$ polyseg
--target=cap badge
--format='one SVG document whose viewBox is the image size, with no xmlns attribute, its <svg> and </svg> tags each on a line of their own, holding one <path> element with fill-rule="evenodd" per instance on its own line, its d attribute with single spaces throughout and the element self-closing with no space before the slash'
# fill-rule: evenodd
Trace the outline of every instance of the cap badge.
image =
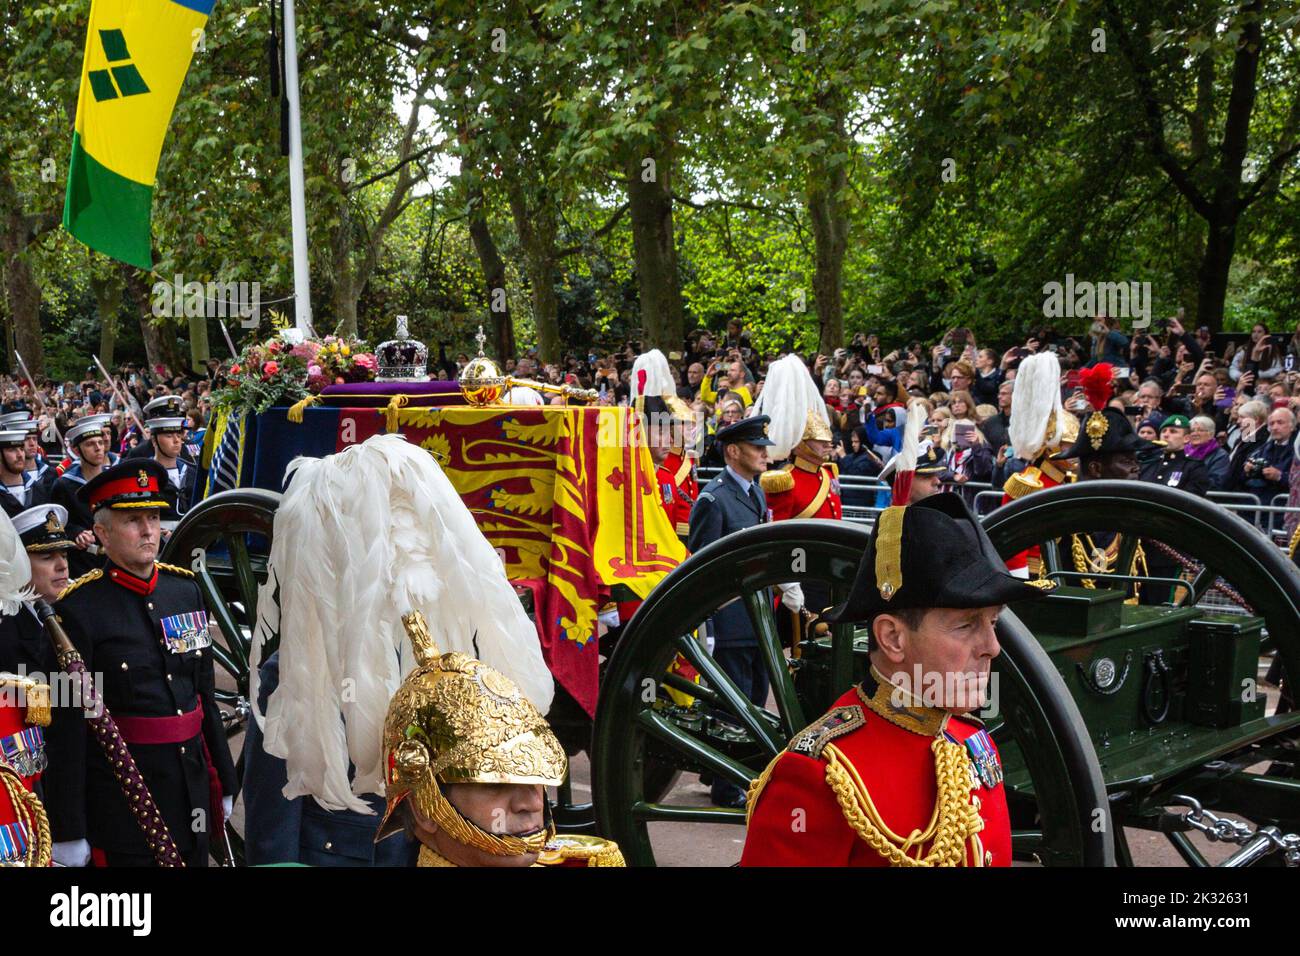
<svg viewBox="0 0 1300 956">
<path fill-rule="evenodd" d="M 1094 411 L 1090 416 L 1086 425 L 1086 431 L 1094 451 L 1100 449 L 1108 429 L 1108 422 L 1104 414 L 1099 411 Z"/>
<path fill-rule="evenodd" d="M 145 470 L 138 471 L 137 483 L 140 488 L 147 488 L 149 484 L 148 476 Z"/>
<path fill-rule="evenodd" d="M 47 519 L 45 523 L 45 530 L 52 534 L 59 534 L 63 532 L 64 528 L 59 522 L 56 513 L 50 510 L 47 514 Z"/>
</svg>

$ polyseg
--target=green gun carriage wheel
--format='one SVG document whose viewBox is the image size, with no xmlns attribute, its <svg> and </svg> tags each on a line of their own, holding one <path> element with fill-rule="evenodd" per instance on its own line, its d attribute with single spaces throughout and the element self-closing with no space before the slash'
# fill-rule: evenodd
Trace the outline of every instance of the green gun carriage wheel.
<svg viewBox="0 0 1300 956">
<path fill-rule="evenodd" d="M 779 583 L 825 581 L 837 601 L 847 592 L 870 534 L 862 528 L 841 522 L 798 520 L 760 526 L 732 535 L 699 551 L 667 576 L 640 607 L 607 664 L 598 703 L 593 751 L 593 793 L 600 832 L 617 841 L 630 865 L 654 865 L 655 857 L 650 827 L 721 823 L 744 826 L 744 810 L 661 803 L 644 791 L 646 763 L 673 762 L 683 771 L 718 775 L 745 787 L 796 733 L 823 711 L 866 670 L 865 646 L 850 625 L 833 627 L 829 638 L 804 643 L 800 660 L 788 661 L 781 646 L 768 589 Z M 1039 812 L 1031 833 L 1014 835 L 1017 856 L 1060 865 L 1105 865 L 1114 861 L 1106 798 L 1096 757 L 1070 693 L 1047 655 L 1010 610 L 1000 617 L 997 634 L 1004 650 L 995 662 L 1003 719 L 1001 740 L 1018 744 Z M 703 621 L 734 599 L 744 602 L 757 631 L 771 684 L 776 711 L 747 702 L 694 634 Z M 666 671 L 679 653 L 701 674 L 699 685 Z M 664 684 L 695 697 L 702 707 L 687 713 L 668 698 Z M 725 722 L 702 712 L 727 713 Z"/>
<path fill-rule="evenodd" d="M 241 736 L 251 714 L 249 699 L 249 666 L 252 632 L 256 623 L 258 588 L 265 580 L 275 512 L 281 495 L 262 489 L 236 489 L 207 497 L 184 515 L 161 552 L 160 561 L 193 570 L 211 616 L 217 621 L 224 643 L 211 646 L 219 671 L 215 695 L 229 740 Z M 227 820 L 226 831 L 238 862 L 243 862 L 243 840 Z M 242 745 L 236 757 L 236 772 L 242 784 L 243 768 Z"/>
<path fill-rule="evenodd" d="M 1117 852 L 1122 863 L 1131 861 L 1123 826 L 1166 833 L 1183 860 L 1194 867 L 1210 863 L 1188 837 L 1188 828 L 1170 807 L 1192 805 L 1178 798 L 1189 797 L 1210 812 L 1237 814 L 1257 827 L 1274 826 L 1283 834 L 1300 832 L 1300 715 L 1290 704 L 1294 691 L 1288 676 L 1300 673 L 1300 571 L 1255 527 L 1209 501 L 1164 486 L 1128 481 L 1091 481 L 1048 489 L 1021 498 L 993 512 L 984 522 L 991 539 L 1004 558 L 1035 545 L 1040 547 L 1044 574 L 1070 586 L 1081 579 L 1067 551 L 1076 534 L 1114 533 L 1115 569 L 1130 567 L 1140 541 L 1148 552 L 1176 549 L 1185 586 L 1173 588 L 1165 608 L 1119 607 L 1132 579 L 1122 575 L 1089 575 L 1097 593 L 1073 595 L 1098 607 L 1110 596 L 1124 626 L 1139 637 L 1127 640 L 1134 680 L 1145 680 L 1164 663 L 1164 703 L 1125 716 L 1114 686 L 1103 688 L 1083 677 L 1107 641 L 1126 639 L 1122 629 L 1091 636 L 1042 635 L 1055 664 L 1072 686 L 1098 753 L 1117 829 Z M 1259 659 L 1273 651 L 1280 685 L 1279 706 L 1269 715 L 1254 685 Z M 1213 587 L 1229 595 L 1240 606 L 1233 615 L 1217 613 L 1205 600 Z M 1121 685 L 1126 668 L 1113 654 L 1106 674 Z M 1282 853 L 1263 857 L 1269 864 L 1281 864 Z"/>
</svg>

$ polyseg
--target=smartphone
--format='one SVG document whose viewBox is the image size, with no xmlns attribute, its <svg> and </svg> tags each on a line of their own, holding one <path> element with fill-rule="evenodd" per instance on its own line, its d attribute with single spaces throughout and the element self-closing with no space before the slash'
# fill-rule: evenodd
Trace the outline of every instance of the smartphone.
<svg viewBox="0 0 1300 956">
<path fill-rule="evenodd" d="M 870 375 L 881 375 L 884 371 L 884 366 L 877 364 L 873 364 L 866 367 L 867 373 Z"/>
<path fill-rule="evenodd" d="M 1114 377 L 1126 379 L 1130 376 L 1132 370 L 1128 367 L 1116 367 L 1113 371 Z"/>
</svg>

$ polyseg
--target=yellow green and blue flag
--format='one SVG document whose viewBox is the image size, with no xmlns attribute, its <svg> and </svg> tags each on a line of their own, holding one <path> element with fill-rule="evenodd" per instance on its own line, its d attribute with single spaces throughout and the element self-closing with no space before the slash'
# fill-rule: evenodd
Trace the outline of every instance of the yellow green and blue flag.
<svg viewBox="0 0 1300 956">
<path fill-rule="evenodd" d="M 215 0 L 92 0 L 62 222 L 69 233 L 93 249 L 146 270 L 152 267 L 150 217 L 157 166 L 176 100 Z"/>
</svg>

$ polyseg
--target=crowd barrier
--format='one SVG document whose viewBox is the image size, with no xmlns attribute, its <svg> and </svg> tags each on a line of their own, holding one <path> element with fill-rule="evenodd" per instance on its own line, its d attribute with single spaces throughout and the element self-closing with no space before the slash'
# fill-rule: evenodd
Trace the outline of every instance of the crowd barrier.
<svg viewBox="0 0 1300 956">
<path fill-rule="evenodd" d="M 1287 495 L 1281 494 L 1274 496 L 1267 505 L 1261 504 L 1256 496 L 1248 492 L 1210 491 L 1207 496 L 1226 510 L 1236 513 L 1280 547 L 1285 547 L 1288 543 L 1285 525 L 1290 515 L 1300 515 L 1300 507 L 1287 507 Z M 878 478 L 840 475 L 844 520 L 872 527 L 880 511 L 887 506 L 890 485 Z M 946 483 L 944 489 L 962 491 L 974 511 L 982 518 L 1001 505 L 1004 491 L 986 482 Z M 697 481 L 702 486 L 722 471 L 719 467 L 701 468 L 697 469 Z"/>
</svg>

